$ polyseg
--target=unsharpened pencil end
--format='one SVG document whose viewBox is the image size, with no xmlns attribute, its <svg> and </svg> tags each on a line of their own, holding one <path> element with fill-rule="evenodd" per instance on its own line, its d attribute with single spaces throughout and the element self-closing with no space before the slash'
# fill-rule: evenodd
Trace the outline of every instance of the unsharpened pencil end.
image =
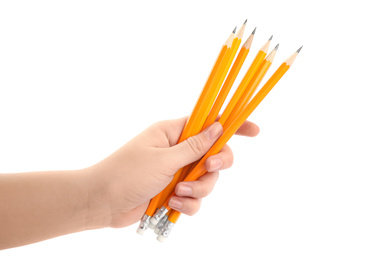
<svg viewBox="0 0 390 260">
<path fill-rule="evenodd" d="M 273 35 L 271 35 L 271 38 L 270 36 L 269 40 L 270 42 L 273 38 Z"/>
<path fill-rule="evenodd" d="M 156 224 L 155 224 L 151 222 L 150 221 L 148 228 L 154 230 L 156 228 Z"/>
<path fill-rule="evenodd" d="M 299 53 L 301 50 L 303 46 L 303 45 L 295 52 Z"/>
<path fill-rule="evenodd" d="M 155 228 L 154 231 L 155 234 L 158 235 L 159 235 L 159 234 L 161 230 L 162 229 Z"/>
<path fill-rule="evenodd" d="M 235 34 L 237 27 L 238 26 L 236 26 L 233 31 L 232 33 Z"/>
<path fill-rule="evenodd" d="M 156 218 L 151 218 L 150 220 L 149 227 L 150 229 L 154 229 L 158 223 L 158 220 L 154 219 Z"/>
<path fill-rule="evenodd" d="M 161 235 L 158 235 L 156 239 L 160 242 L 163 243 L 165 242 L 166 239 L 167 238 Z"/>
<path fill-rule="evenodd" d="M 247 18 L 244 23 L 242 24 L 246 24 L 247 22 Z"/>
<path fill-rule="evenodd" d="M 255 27 L 252 33 L 254 35 L 257 28 L 258 27 Z"/>
<path fill-rule="evenodd" d="M 136 233 L 140 235 L 144 235 L 145 232 L 146 231 L 140 228 L 138 228 L 136 232 Z"/>
</svg>

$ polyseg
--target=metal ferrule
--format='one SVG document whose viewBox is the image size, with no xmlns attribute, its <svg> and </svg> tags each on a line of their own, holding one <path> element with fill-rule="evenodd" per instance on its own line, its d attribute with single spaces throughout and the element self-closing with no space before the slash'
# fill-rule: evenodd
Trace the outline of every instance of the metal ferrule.
<svg viewBox="0 0 390 260">
<path fill-rule="evenodd" d="M 167 214 L 168 210 L 163 206 L 157 211 L 158 212 L 154 214 L 153 218 L 154 220 L 152 221 L 156 223 L 156 224 Z"/>
<path fill-rule="evenodd" d="M 166 214 L 158 223 L 156 227 L 154 232 L 157 234 L 159 234 L 161 230 L 164 226 L 168 219 L 168 217 Z"/>
<path fill-rule="evenodd" d="M 150 221 L 151 217 L 145 214 L 144 214 L 140 222 L 139 229 L 140 229 L 144 231 L 146 231 L 148 228 Z"/>
<path fill-rule="evenodd" d="M 172 230 L 175 224 L 171 222 L 168 220 L 167 220 L 164 226 L 161 230 L 159 234 L 159 235 L 165 237 L 163 238 L 168 238 L 168 237 Z"/>
</svg>

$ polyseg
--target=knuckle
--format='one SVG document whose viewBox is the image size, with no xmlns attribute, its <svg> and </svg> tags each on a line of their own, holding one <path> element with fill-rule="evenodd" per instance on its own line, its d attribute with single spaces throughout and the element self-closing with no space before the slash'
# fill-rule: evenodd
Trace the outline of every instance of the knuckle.
<svg viewBox="0 0 390 260">
<path fill-rule="evenodd" d="M 216 172 L 208 172 L 197 181 L 196 180 L 193 186 L 194 193 L 194 197 L 198 198 L 202 198 L 208 196 L 213 190 L 218 179 L 219 175 L 219 171 L 214 171 Z"/>
<path fill-rule="evenodd" d="M 158 129 L 162 128 L 166 125 L 166 121 L 160 121 L 156 122 L 153 124 L 152 125 L 153 128 L 157 128 Z"/>
<path fill-rule="evenodd" d="M 204 147 L 203 143 L 199 136 L 193 136 L 189 138 L 186 141 L 187 144 L 191 150 L 192 151 L 196 154 L 198 155 L 198 154 L 202 153 L 204 149 L 203 149 Z"/>
<path fill-rule="evenodd" d="M 207 183 L 202 183 L 197 187 L 198 191 L 197 193 L 200 198 L 208 196 L 211 193 L 212 189 L 212 185 L 206 184 Z"/>
<path fill-rule="evenodd" d="M 227 168 L 230 168 L 234 163 L 234 156 L 232 152 L 231 155 L 228 161 L 227 162 Z"/>
<path fill-rule="evenodd" d="M 204 180 L 198 179 L 200 180 L 189 182 L 188 182 L 184 185 L 190 186 L 192 190 L 192 192 L 191 196 L 187 196 L 195 199 L 199 199 L 208 196 L 212 191 L 215 184 L 215 181 L 211 180 Z M 175 190 L 176 194 L 179 194 L 180 186 L 184 184 L 180 183 L 176 185 Z"/>
<path fill-rule="evenodd" d="M 202 199 L 193 199 L 186 209 L 185 212 L 186 215 L 192 216 L 198 212 L 200 208 L 201 200 Z"/>
<path fill-rule="evenodd" d="M 223 161 L 227 168 L 229 168 L 233 165 L 234 161 L 234 154 L 231 148 L 227 145 L 226 144 L 224 148 L 225 152 L 224 150 L 225 157 L 224 155 L 225 159 Z"/>
</svg>

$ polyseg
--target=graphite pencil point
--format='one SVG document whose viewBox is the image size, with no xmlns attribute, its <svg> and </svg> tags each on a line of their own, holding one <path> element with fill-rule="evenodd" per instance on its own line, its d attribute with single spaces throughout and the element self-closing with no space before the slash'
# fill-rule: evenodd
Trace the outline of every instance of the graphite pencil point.
<svg viewBox="0 0 390 260">
<path fill-rule="evenodd" d="M 258 27 L 255 27 L 252 33 L 254 35 L 257 28 Z"/>
<path fill-rule="evenodd" d="M 273 38 L 273 35 L 271 35 L 271 38 L 270 36 L 269 40 L 270 42 Z"/>
<path fill-rule="evenodd" d="M 277 44 L 274 49 L 275 51 L 278 50 L 279 44 Z"/>
<path fill-rule="evenodd" d="M 247 18 L 244 23 L 245 25 L 247 22 Z"/>
<path fill-rule="evenodd" d="M 295 52 L 299 53 L 301 50 L 303 46 L 303 45 Z"/>
<path fill-rule="evenodd" d="M 236 32 L 237 26 L 236 26 L 233 31 L 232 33 L 234 34 Z"/>
</svg>

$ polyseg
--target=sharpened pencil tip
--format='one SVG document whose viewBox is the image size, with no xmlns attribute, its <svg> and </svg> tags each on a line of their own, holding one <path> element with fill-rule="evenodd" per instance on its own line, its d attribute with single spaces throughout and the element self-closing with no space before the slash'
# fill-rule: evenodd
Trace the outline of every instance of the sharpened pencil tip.
<svg viewBox="0 0 390 260">
<path fill-rule="evenodd" d="M 301 50 L 303 46 L 303 45 L 295 52 L 299 53 Z"/>
<path fill-rule="evenodd" d="M 273 38 L 273 35 L 271 35 L 271 38 L 270 36 L 269 40 L 270 42 Z"/>
<path fill-rule="evenodd" d="M 258 27 L 255 27 L 252 33 L 254 35 L 257 28 Z"/>
<path fill-rule="evenodd" d="M 234 34 L 236 32 L 237 26 L 236 26 L 233 31 L 232 33 Z"/>
<path fill-rule="evenodd" d="M 247 22 L 247 18 L 244 23 L 242 24 L 246 24 Z"/>
<path fill-rule="evenodd" d="M 279 46 L 279 44 L 277 44 L 274 49 L 275 51 L 278 50 Z"/>
</svg>

